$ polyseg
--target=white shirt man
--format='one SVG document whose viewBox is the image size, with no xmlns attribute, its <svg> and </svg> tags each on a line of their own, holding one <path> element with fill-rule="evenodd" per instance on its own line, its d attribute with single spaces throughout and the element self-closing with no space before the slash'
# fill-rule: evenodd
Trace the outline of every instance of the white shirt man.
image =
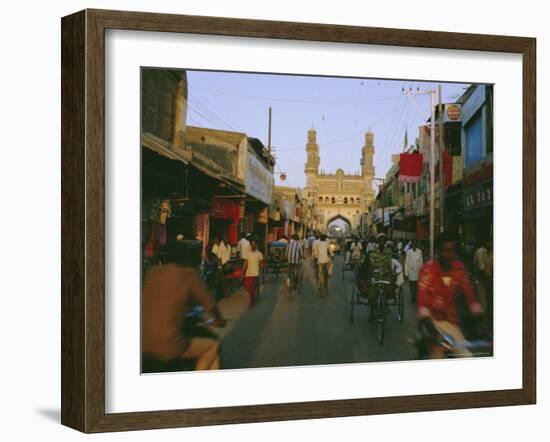
<svg viewBox="0 0 550 442">
<path fill-rule="evenodd" d="M 403 284 L 404 280 L 403 273 L 403 269 L 400 262 L 396 259 L 392 258 L 392 273 L 397 276 L 396 277 L 396 286 L 399 287 Z"/>
<path fill-rule="evenodd" d="M 328 240 L 323 241 L 318 240 L 313 243 L 313 254 L 317 259 L 318 264 L 327 264 L 330 260 L 329 255 L 333 257 L 333 253 L 330 247 Z"/>
<path fill-rule="evenodd" d="M 251 278 L 252 277 L 258 277 L 260 272 L 260 264 L 263 259 L 263 256 L 261 252 L 257 250 L 253 251 L 249 250 L 246 257 L 247 263 L 245 277 Z"/>
<path fill-rule="evenodd" d="M 352 242 L 351 247 L 350 245 L 351 257 L 353 259 L 357 259 L 361 257 L 362 250 L 362 246 L 361 242 L 357 241 L 358 242 Z"/>
<path fill-rule="evenodd" d="M 405 263 L 405 276 L 411 281 L 417 281 L 419 272 L 423 264 L 423 260 L 422 251 L 413 244 L 407 253 Z"/>
<path fill-rule="evenodd" d="M 212 252 L 219 260 L 222 266 L 226 264 L 229 260 L 230 258 L 231 250 L 229 246 L 224 243 L 225 242 L 221 240 L 219 244 L 215 244 L 212 248 Z"/>
<path fill-rule="evenodd" d="M 241 258 L 246 259 L 247 254 L 250 250 L 250 243 L 245 236 L 243 236 L 237 245 L 237 250 Z"/>
<path fill-rule="evenodd" d="M 366 248 L 366 252 L 369 253 L 372 251 L 374 251 L 378 248 L 377 244 L 373 241 L 369 241 Z"/>
</svg>

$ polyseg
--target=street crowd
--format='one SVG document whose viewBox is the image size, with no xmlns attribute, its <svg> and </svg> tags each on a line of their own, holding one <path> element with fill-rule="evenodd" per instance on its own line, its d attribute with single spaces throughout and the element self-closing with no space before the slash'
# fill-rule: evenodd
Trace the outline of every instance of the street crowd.
<svg viewBox="0 0 550 442">
<path fill-rule="evenodd" d="M 383 232 L 374 237 L 362 238 L 358 236 L 337 240 L 315 231 L 308 238 L 301 238 L 296 234 L 278 239 L 284 245 L 287 274 L 286 282 L 291 298 L 300 294 L 303 267 L 306 262 L 311 262 L 321 298 L 329 294 L 329 281 L 333 273 L 333 261 L 336 249 L 343 254 L 344 264 L 353 269 L 358 290 L 368 301 L 372 315 L 376 295 L 373 289 L 374 279 L 390 281 L 387 296 L 392 297 L 407 285 L 411 303 L 415 304 L 419 331 L 424 334 L 424 356 L 432 358 L 472 356 L 472 352 L 464 345 L 458 345 L 477 335 L 492 340 L 493 284 L 492 239 L 486 239 L 475 251 L 461 244 L 457 235 L 449 232 L 440 233 L 436 242 L 436 255 L 429 261 L 416 241 L 391 241 Z M 204 262 L 204 252 L 201 244 L 191 239 L 174 242 L 168 249 L 167 263 L 149 269 L 145 275 L 142 296 L 142 352 L 157 359 L 191 358 L 196 361 L 195 370 L 220 369 L 219 344 L 215 337 L 182 336 L 181 320 L 192 304 L 201 304 L 215 326 L 223 327 L 226 323 L 198 269 Z M 235 251 L 243 263 L 239 271 L 231 273 L 246 287 L 251 310 L 256 304 L 262 273 L 266 260 L 254 236 L 243 233 Z M 213 264 L 217 290 L 224 283 L 231 250 L 224 238 L 217 238 L 206 254 L 209 262 Z"/>
</svg>

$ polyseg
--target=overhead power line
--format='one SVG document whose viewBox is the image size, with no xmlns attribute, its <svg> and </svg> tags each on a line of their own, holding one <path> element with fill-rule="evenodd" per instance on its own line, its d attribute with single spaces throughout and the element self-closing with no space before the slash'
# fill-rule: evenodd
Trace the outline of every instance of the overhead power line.
<svg viewBox="0 0 550 442">
<path fill-rule="evenodd" d="M 344 104 L 367 103 L 398 100 L 403 96 L 388 97 L 366 100 L 324 100 L 298 99 L 274 97 L 258 96 L 236 93 L 225 91 L 206 88 L 193 85 L 188 87 L 191 89 L 197 89 L 219 94 L 227 95 L 237 97 L 248 99 L 280 102 L 299 103 L 322 104 Z"/>
</svg>

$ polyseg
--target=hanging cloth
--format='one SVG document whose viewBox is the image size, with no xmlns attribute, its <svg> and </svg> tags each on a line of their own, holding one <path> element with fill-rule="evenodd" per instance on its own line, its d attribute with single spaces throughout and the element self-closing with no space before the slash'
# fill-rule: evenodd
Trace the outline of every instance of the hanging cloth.
<svg viewBox="0 0 550 442">
<path fill-rule="evenodd" d="M 415 183 L 419 182 L 422 172 L 422 154 L 416 153 L 404 154 L 400 154 L 400 161 L 399 165 L 400 169 L 399 174 L 399 180 L 402 182 L 411 183 Z"/>
</svg>

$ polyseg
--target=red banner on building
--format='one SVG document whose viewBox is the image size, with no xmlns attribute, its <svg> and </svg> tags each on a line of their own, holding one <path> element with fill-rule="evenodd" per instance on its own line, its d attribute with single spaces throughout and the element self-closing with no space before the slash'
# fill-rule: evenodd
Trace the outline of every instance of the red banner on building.
<svg viewBox="0 0 550 442">
<path fill-rule="evenodd" d="M 240 206 L 239 202 L 226 198 L 214 197 L 212 203 L 212 208 L 211 213 L 214 218 L 218 219 L 233 220 L 237 220 L 237 223 L 240 218 Z"/>
<path fill-rule="evenodd" d="M 422 172 L 422 160 L 423 156 L 418 153 L 413 153 L 411 154 L 400 154 L 400 163 L 399 180 L 403 182 L 412 183 L 419 182 Z"/>
</svg>

